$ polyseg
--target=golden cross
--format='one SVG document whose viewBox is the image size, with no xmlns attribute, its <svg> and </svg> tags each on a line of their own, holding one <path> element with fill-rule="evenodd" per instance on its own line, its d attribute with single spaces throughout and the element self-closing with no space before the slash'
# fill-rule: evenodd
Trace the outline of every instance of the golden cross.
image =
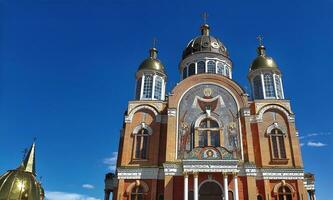
<svg viewBox="0 0 333 200">
<path fill-rule="evenodd" d="M 263 44 L 263 36 L 262 35 L 258 35 L 257 38 L 259 42 L 259 45 L 262 46 Z"/>
<path fill-rule="evenodd" d="M 204 12 L 202 16 L 204 21 L 204 25 L 205 23 L 206 25 L 208 16 L 207 12 Z"/>
<path fill-rule="evenodd" d="M 153 41 L 152 46 L 153 44 L 153 48 L 156 48 L 157 42 L 157 40 L 154 36 L 152 43 Z"/>
</svg>

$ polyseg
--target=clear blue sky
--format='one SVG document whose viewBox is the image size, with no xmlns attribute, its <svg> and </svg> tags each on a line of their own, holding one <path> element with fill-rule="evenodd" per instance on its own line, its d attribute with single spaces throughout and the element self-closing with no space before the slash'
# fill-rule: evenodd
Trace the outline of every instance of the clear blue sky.
<svg viewBox="0 0 333 200">
<path fill-rule="evenodd" d="M 104 174 L 109 171 L 105 159 L 112 163 L 113 152 L 117 151 L 119 134 L 127 101 L 134 98 L 134 75 L 139 64 L 146 57 L 153 37 L 158 37 L 159 57 L 166 67 L 168 74 L 168 91 L 179 81 L 178 65 L 182 51 L 189 40 L 199 34 L 199 27 L 202 22 L 201 15 L 206 10 L 209 15 L 208 22 L 211 26 L 211 33 L 222 40 L 227 47 L 234 63 L 233 79 L 249 90 L 247 79 L 248 66 L 256 55 L 255 49 L 257 45 L 256 37 L 259 33 L 263 34 L 268 54 L 274 58 L 282 70 L 285 94 L 291 100 L 292 108 L 296 115 L 296 124 L 300 134 L 304 161 L 306 170 L 316 173 L 318 199 L 323 200 L 329 199 L 329 187 L 333 178 L 331 171 L 332 166 L 333 110 L 332 104 L 333 94 L 332 84 L 333 62 L 332 55 L 333 39 L 333 0 L 273 1 L 238 1 L 206 0 L 180 1 L 170 0 L 158 1 L 109 0 L 0 0 L 0 128 L 0 173 L 16 167 L 20 162 L 22 155 L 21 151 L 30 145 L 34 137 L 37 137 L 37 168 L 39 176 L 43 176 L 43 183 L 46 190 L 53 195 L 72 193 L 103 199 L 103 184 Z"/>
</svg>

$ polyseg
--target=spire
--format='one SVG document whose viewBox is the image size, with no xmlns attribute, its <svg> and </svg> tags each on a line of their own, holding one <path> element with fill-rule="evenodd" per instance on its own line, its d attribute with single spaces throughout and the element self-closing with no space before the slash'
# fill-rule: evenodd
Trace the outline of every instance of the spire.
<svg viewBox="0 0 333 200">
<path fill-rule="evenodd" d="M 21 169 L 24 171 L 32 173 L 35 175 L 36 174 L 35 167 L 35 141 L 34 141 L 24 160 L 21 165 Z"/>
<path fill-rule="evenodd" d="M 207 36 L 209 36 L 209 31 L 210 29 L 208 23 L 207 25 L 207 20 L 208 16 L 207 12 L 204 12 L 202 16 L 203 18 L 204 23 L 201 27 L 201 34 Z"/>
<path fill-rule="evenodd" d="M 264 56 L 267 54 L 265 53 L 266 49 L 265 46 L 263 44 L 263 37 L 262 35 L 258 35 L 257 37 L 259 44 L 258 49 L 257 47 L 257 52 L 259 56 Z"/>
<path fill-rule="evenodd" d="M 150 58 L 157 59 L 157 54 L 158 52 L 156 48 L 157 39 L 155 38 L 153 38 L 153 46 L 152 44 L 153 47 L 149 50 L 150 56 Z"/>
</svg>

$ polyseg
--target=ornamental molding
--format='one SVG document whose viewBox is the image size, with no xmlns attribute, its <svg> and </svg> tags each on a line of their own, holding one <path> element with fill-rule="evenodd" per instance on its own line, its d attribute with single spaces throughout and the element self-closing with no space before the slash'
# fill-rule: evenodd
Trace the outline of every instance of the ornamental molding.
<svg viewBox="0 0 333 200">
<path fill-rule="evenodd" d="M 303 180 L 304 178 L 304 170 L 302 169 L 290 169 L 284 168 L 286 169 L 280 168 L 282 169 L 274 168 L 265 168 L 263 169 L 259 169 L 258 172 L 257 179 L 262 179 L 267 180 L 265 179 L 274 180 L 281 180 L 279 179 L 286 180 Z"/>
<path fill-rule="evenodd" d="M 186 172 L 212 172 L 237 173 L 239 172 L 238 165 L 238 160 L 183 160 L 183 171 Z"/>
<path fill-rule="evenodd" d="M 158 168 L 117 168 L 117 178 L 120 179 L 158 179 L 158 177 L 160 177 L 159 173 L 160 169 Z"/>
<path fill-rule="evenodd" d="M 153 132 L 151 127 L 147 124 L 143 122 L 142 123 L 134 128 L 133 133 L 133 134 L 137 134 L 141 129 L 145 129 L 147 130 L 149 135 L 152 135 Z"/>
<path fill-rule="evenodd" d="M 182 166 L 180 164 L 174 163 L 165 163 L 163 164 L 164 168 L 164 175 L 167 176 L 178 176 L 182 175 Z"/>
<path fill-rule="evenodd" d="M 252 124 L 253 123 L 262 122 L 263 120 L 263 115 L 267 110 L 271 109 L 275 109 L 280 111 L 284 113 L 287 118 L 289 122 L 294 122 L 295 118 L 293 113 L 291 113 L 284 107 L 280 105 L 276 104 L 272 104 L 261 106 L 261 104 L 257 103 L 259 104 L 256 104 L 259 108 L 260 106 L 261 108 L 259 110 L 257 113 L 257 115 L 252 115 L 250 120 Z"/>
<path fill-rule="evenodd" d="M 168 116 L 176 117 L 176 115 L 177 109 L 175 108 L 169 108 L 168 111 Z"/>
<path fill-rule="evenodd" d="M 242 117 L 250 117 L 251 116 L 250 109 L 251 108 L 242 108 L 240 112 Z"/>
<path fill-rule="evenodd" d="M 147 109 L 153 112 L 155 116 L 155 120 L 158 122 L 160 122 L 160 118 L 156 116 L 160 115 L 159 114 L 157 110 L 157 108 L 156 108 L 151 105 L 140 105 L 138 106 L 134 104 L 129 104 L 128 109 L 128 115 L 125 116 L 125 123 L 131 123 L 134 115 L 136 112 L 142 109 Z"/>
</svg>

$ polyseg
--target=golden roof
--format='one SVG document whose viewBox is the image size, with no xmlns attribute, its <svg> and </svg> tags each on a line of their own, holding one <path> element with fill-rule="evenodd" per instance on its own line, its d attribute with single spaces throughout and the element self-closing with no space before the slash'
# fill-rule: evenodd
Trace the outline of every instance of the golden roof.
<svg viewBox="0 0 333 200">
<path fill-rule="evenodd" d="M 163 65 L 160 60 L 157 59 L 157 52 L 158 52 L 156 48 L 151 48 L 150 51 L 150 57 L 149 57 L 143 61 L 140 65 L 138 69 L 138 71 L 143 70 L 151 70 L 160 72 L 164 74 L 165 74 L 164 66 Z"/>
<path fill-rule="evenodd" d="M 253 61 L 250 67 L 250 71 L 256 70 L 259 69 L 269 68 L 278 70 L 278 66 L 274 60 L 274 59 L 266 55 L 265 50 L 266 50 L 264 46 L 262 45 L 261 45 L 257 48 L 258 54 L 257 58 Z"/>
<path fill-rule="evenodd" d="M 17 169 L 8 171 L 4 174 L 0 176 L 0 200 L 44 200 L 44 191 L 41 185 L 36 178 L 35 169 L 35 144 L 33 144 L 30 149 L 27 155 L 21 165 Z"/>
</svg>

